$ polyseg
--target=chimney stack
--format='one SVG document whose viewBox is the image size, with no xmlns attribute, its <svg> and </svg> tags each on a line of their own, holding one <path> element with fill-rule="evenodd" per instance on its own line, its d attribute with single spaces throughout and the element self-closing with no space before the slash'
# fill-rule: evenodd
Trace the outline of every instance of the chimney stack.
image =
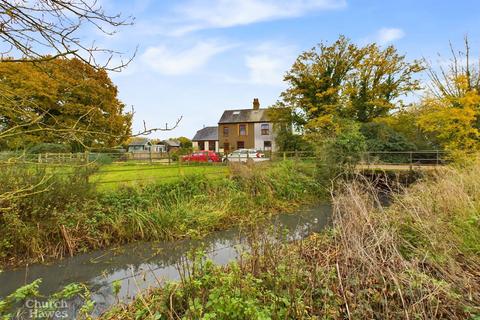
<svg viewBox="0 0 480 320">
<path fill-rule="evenodd" d="M 254 98 L 253 103 L 253 108 L 254 110 L 258 110 L 260 107 L 259 99 L 258 98 Z"/>
</svg>

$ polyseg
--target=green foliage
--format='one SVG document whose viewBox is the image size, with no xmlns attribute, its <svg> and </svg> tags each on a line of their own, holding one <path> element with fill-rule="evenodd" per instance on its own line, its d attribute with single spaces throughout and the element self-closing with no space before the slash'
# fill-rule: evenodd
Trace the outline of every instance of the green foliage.
<svg viewBox="0 0 480 320">
<path fill-rule="evenodd" d="M 189 138 L 181 136 L 172 140 L 176 140 L 180 142 L 180 148 L 189 149 L 193 148 L 192 147 L 192 142 Z"/>
<path fill-rule="evenodd" d="M 47 143 L 41 143 L 35 145 L 28 149 L 28 153 L 34 154 L 53 153 L 67 153 L 71 152 L 71 147 L 63 144 Z"/>
<path fill-rule="evenodd" d="M 124 114 L 124 104 L 119 101 L 117 89 L 109 77 L 107 71 L 100 69 L 96 69 L 78 59 L 60 58 L 36 63 L 26 62 L 12 63 L 0 62 L 0 73 L 2 77 L 0 84 L 0 90 L 2 94 L 0 98 L 0 127 L 4 128 L 0 134 L 0 143 L 7 148 L 18 149 L 30 144 L 44 143 L 71 144 L 78 151 L 78 145 L 93 147 L 109 147 L 119 145 L 127 139 L 131 130 L 131 114 Z"/>
<path fill-rule="evenodd" d="M 36 185 L 48 174 L 48 184 L 40 184 L 38 193 L 28 192 L 25 197 L 17 197 L 1 202 L 0 229 L 4 230 L 0 235 L 0 261 L 18 261 L 27 257 L 33 261 L 40 257 L 60 257 L 92 249 L 139 240 L 162 240 L 189 237 L 200 237 L 218 228 L 227 228 L 237 223 L 245 224 L 254 223 L 273 212 L 294 210 L 297 205 L 314 199 L 321 191 L 312 168 L 301 163 L 296 164 L 288 162 L 251 168 L 241 165 L 238 170 L 232 167 L 232 179 L 224 178 L 211 180 L 202 175 L 188 175 L 174 181 L 148 184 L 142 187 L 124 187 L 114 191 L 95 194 L 82 171 L 67 174 L 39 171 L 33 168 L 3 170 L 0 179 L 10 182 L 0 186 L 0 195 L 11 190 L 20 190 L 21 186 Z M 77 239 L 73 246 L 67 242 L 70 237 Z"/>
<path fill-rule="evenodd" d="M 293 133 L 292 130 L 286 128 L 283 126 L 277 130 L 275 138 L 276 140 L 276 145 L 279 151 L 299 151 L 306 152 L 313 151 L 314 147 L 312 143 L 305 139 L 303 135 Z"/>
<path fill-rule="evenodd" d="M 92 162 L 92 161 L 99 165 L 107 165 L 112 163 L 113 161 L 113 159 L 111 155 L 103 153 L 95 153 L 89 155 L 89 161 Z"/>
<path fill-rule="evenodd" d="M 20 303 L 24 301 L 28 298 L 36 297 L 40 296 L 39 290 L 39 286 L 41 283 L 41 279 L 37 279 L 31 283 L 26 285 L 19 288 L 14 292 L 6 297 L 2 300 L 0 300 L 0 318 L 3 320 L 13 319 L 18 313 L 18 311 L 16 315 L 13 313 L 15 308 L 19 306 Z"/>
<path fill-rule="evenodd" d="M 37 255 L 39 248 L 39 243 L 47 240 L 51 234 L 45 234 L 38 229 L 39 224 L 55 226 L 59 234 L 61 225 L 70 225 L 67 212 L 71 212 L 72 208 L 85 204 L 86 200 L 92 196 L 92 187 L 86 180 L 91 174 L 91 168 L 85 167 L 68 169 L 62 168 L 49 168 L 32 166 L 27 164 L 13 164 L 4 167 L 0 172 L 0 214 L 0 260 L 6 259 L 8 255 L 25 254 Z M 53 238 L 61 239 L 61 233 Z"/>
<path fill-rule="evenodd" d="M 415 145 L 409 141 L 400 133 L 396 131 L 392 128 L 383 123 L 371 122 L 373 123 L 365 123 L 360 127 L 360 131 L 365 138 L 366 142 L 367 150 L 372 151 L 411 151 L 416 150 Z"/>
<path fill-rule="evenodd" d="M 0 319 L 4 320 L 29 318 L 34 314 L 33 318 L 41 319 L 65 318 L 71 315 L 67 309 L 57 307 L 63 305 L 60 301 L 66 302 L 76 297 L 80 297 L 83 301 L 83 304 L 78 315 L 89 319 L 93 305 L 88 288 L 85 285 L 74 283 L 65 286 L 62 290 L 47 297 L 40 295 L 39 288 L 42 281 L 40 278 L 31 283 L 21 287 L 0 301 Z M 29 303 L 24 305 L 20 304 L 30 299 L 41 302 L 37 304 Z M 74 312 L 72 309 L 70 312 Z"/>
<path fill-rule="evenodd" d="M 181 284 L 171 283 L 164 288 L 155 290 L 146 298 L 149 306 L 148 311 L 140 301 L 136 301 L 131 307 L 123 312 L 115 309 L 104 315 L 101 319 L 123 319 L 144 318 L 149 314 L 157 314 L 161 320 L 168 314 L 174 313 L 183 319 L 307 319 L 313 297 L 316 305 L 327 309 L 336 304 L 326 293 L 333 295 L 329 290 L 325 290 L 321 293 L 317 293 L 308 288 L 308 279 L 317 279 L 317 274 L 306 271 L 296 272 L 307 266 L 304 262 L 287 254 L 288 258 L 282 258 L 274 254 L 272 258 L 277 259 L 278 264 L 271 264 L 257 256 L 253 259 L 260 259 L 257 264 L 230 263 L 227 267 L 216 266 L 202 254 L 197 252 L 191 255 L 192 261 L 181 267 L 184 272 Z M 246 271 L 255 266 L 259 269 L 255 273 Z M 245 261 L 252 258 L 246 255 Z M 298 268 L 292 273 L 292 268 Z"/>
<path fill-rule="evenodd" d="M 323 173 L 327 173 L 330 175 L 335 175 L 343 171 L 350 172 L 354 169 L 355 165 L 361 160 L 362 154 L 366 149 L 366 143 L 365 138 L 360 131 L 360 125 L 354 122 L 346 121 L 342 121 L 337 127 L 337 131 L 335 135 L 326 139 L 320 143 L 318 152 L 322 165 L 326 166 L 327 169 L 320 172 Z"/>
<path fill-rule="evenodd" d="M 361 47 L 352 43 L 345 36 L 341 36 L 332 44 L 321 43 L 316 47 L 301 54 L 285 77 L 290 87 L 282 93 L 281 99 L 271 110 L 271 117 L 280 124 L 279 128 L 292 126 L 304 132 L 305 136 L 323 151 L 333 152 L 333 158 L 328 161 L 332 163 L 338 162 L 341 167 L 348 162 L 353 163 L 358 160 L 358 154 L 366 144 L 359 135 L 347 137 L 345 133 L 340 133 L 345 123 L 370 123 L 381 117 L 389 118 L 393 110 L 403 108 L 402 96 L 420 88 L 420 84 L 415 75 L 425 69 L 419 61 L 408 62 L 393 46 L 382 48 L 373 43 Z M 392 129 L 382 133 L 364 129 L 368 135 L 367 147 L 385 150 L 400 148 L 395 151 L 414 146 Z M 301 143 L 298 138 L 291 137 L 288 132 L 280 132 L 277 144 L 286 149 Z M 359 142 L 358 148 L 348 142 L 354 140 Z M 350 161 L 347 154 L 348 150 L 353 151 Z M 380 136 L 388 133 L 388 140 Z"/>
<path fill-rule="evenodd" d="M 281 243 L 271 234 L 253 233 L 248 250 L 237 261 L 225 266 L 216 266 L 201 253 L 190 254 L 188 262 L 182 263 L 180 281 L 152 291 L 128 305 L 118 305 L 101 319 L 148 319 L 151 314 L 160 319 L 168 319 L 172 314 L 181 319 L 348 319 L 476 319 L 480 310 L 480 283 L 477 278 L 480 271 L 479 184 L 480 164 L 479 159 L 469 167 L 446 170 L 425 179 L 396 195 L 387 207 L 381 206 L 377 193 L 370 184 L 346 182 L 336 189 L 334 199 L 333 227 L 322 234 L 315 234 L 304 240 L 291 243 Z"/>
<path fill-rule="evenodd" d="M 370 44 L 360 48 L 342 35 L 332 45 L 321 43 L 315 48 L 301 54 L 285 77 L 290 86 L 287 90 L 282 93 L 280 103 L 289 108 L 295 114 L 292 118 L 297 125 L 305 126 L 306 131 L 316 131 L 319 120 L 323 118 L 320 122 L 328 121 L 329 117 L 340 117 L 361 122 L 368 122 L 378 117 L 385 116 L 392 110 L 397 107 L 398 98 L 404 94 L 419 88 L 419 81 L 413 78 L 416 74 L 424 69 L 419 61 L 406 62 L 405 57 L 397 53 L 396 49 L 392 46 L 382 49 L 375 44 Z"/>
<path fill-rule="evenodd" d="M 476 59 L 471 59 L 468 38 L 465 38 L 464 50 L 457 53 L 452 46 L 450 62 L 446 67 L 440 66 L 440 71 L 430 66 L 429 73 L 431 81 L 428 94 L 424 96 L 420 104 L 421 112 L 417 122 L 424 132 L 434 135 L 441 146 L 455 156 L 461 157 L 466 153 L 479 151 L 480 145 L 480 71 L 476 63 Z"/>
<path fill-rule="evenodd" d="M 422 111 L 418 106 L 412 105 L 390 115 L 385 117 L 375 119 L 374 123 L 383 124 L 392 129 L 397 134 L 405 138 L 409 144 L 413 144 L 414 148 L 413 150 L 437 150 L 441 149 L 436 137 L 434 134 L 430 134 L 424 131 L 417 123 Z"/>
<path fill-rule="evenodd" d="M 424 99 L 423 103 L 422 112 L 417 121 L 418 124 L 424 131 L 435 135 L 442 147 L 451 152 L 474 152 L 479 150 L 480 146 L 479 142 L 480 138 L 480 128 L 478 125 L 478 119 L 480 116 L 480 94 L 475 90 L 465 92 L 465 95 L 460 97 L 434 97 Z M 459 79 L 457 80 L 462 83 L 465 80 Z"/>
</svg>

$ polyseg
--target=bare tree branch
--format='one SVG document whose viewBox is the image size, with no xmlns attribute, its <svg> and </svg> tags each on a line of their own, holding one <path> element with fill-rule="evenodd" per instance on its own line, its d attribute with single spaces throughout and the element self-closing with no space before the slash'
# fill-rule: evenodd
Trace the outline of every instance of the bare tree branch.
<svg viewBox="0 0 480 320">
<path fill-rule="evenodd" d="M 0 61 L 13 62 L 47 61 L 63 56 L 74 56 L 96 68 L 101 68 L 112 71 L 118 71 L 127 66 L 136 54 L 136 50 L 127 60 L 122 58 L 122 53 L 109 49 L 98 47 L 94 42 L 90 45 L 85 45 L 83 40 L 78 37 L 81 27 L 92 26 L 105 35 L 114 35 L 119 27 L 132 25 L 134 20 L 132 17 L 123 18 L 120 14 L 111 15 L 106 13 L 101 5 L 95 0 L 0 0 Z M 119 58 L 120 62 L 116 65 L 112 65 L 112 61 L 116 61 L 114 57 Z M 98 61 L 103 58 L 103 62 Z"/>
<path fill-rule="evenodd" d="M 161 128 L 162 127 L 152 128 L 147 128 L 146 122 L 144 120 L 143 123 L 143 130 L 138 132 L 138 133 L 131 135 L 131 137 L 136 137 L 144 135 L 148 135 L 155 132 L 162 131 L 171 131 L 177 128 L 183 118 L 181 115 L 171 127 L 167 122 L 165 125 L 165 127 Z"/>
</svg>

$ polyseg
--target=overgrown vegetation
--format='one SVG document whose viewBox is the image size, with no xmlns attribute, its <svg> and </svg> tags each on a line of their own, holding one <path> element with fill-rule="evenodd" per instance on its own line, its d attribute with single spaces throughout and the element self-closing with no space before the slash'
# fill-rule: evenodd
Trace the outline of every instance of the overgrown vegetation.
<svg viewBox="0 0 480 320">
<path fill-rule="evenodd" d="M 99 194 L 92 189 L 86 178 L 89 174 L 83 166 L 66 175 L 64 171 L 46 171 L 40 168 L 13 166 L 6 166 L 1 170 L 0 201 L 0 260 L 3 265 L 16 265 L 23 262 L 44 261 L 53 258 L 59 258 L 85 251 L 138 240 L 163 240 L 187 237 L 199 237 L 209 232 L 237 225 L 253 223 L 275 212 L 293 210 L 299 204 L 317 199 L 321 190 L 319 182 L 315 178 L 315 170 L 311 165 L 287 161 L 277 164 L 262 166 L 232 166 L 229 178 L 209 179 L 202 175 L 187 175 L 174 182 L 149 184 L 142 187 L 124 187 L 117 190 Z"/>
<path fill-rule="evenodd" d="M 389 207 L 383 206 L 370 184 L 360 178 L 355 182 L 340 183 L 333 197 L 334 213 L 332 229 L 325 233 L 314 235 L 303 241 L 291 244 L 272 243 L 271 237 L 265 236 L 253 243 L 247 255 L 226 267 L 216 266 L 197 253 L 192 263 L 183 266 L 182 280 L 141 295 L 132 305 L 119 305 L 103 316 L 104 319 L 409 319 L 477 319 L 480 314 L 480 183 L 477 178 L 480 173 L 480 161 L 465 168 L 448 168 L 414 185 L 395 197 Z"/>
<path fill-rule="evenodd" d="M 323 141 L 334 139 L 354 122 L 361 126 L 361 134 L 366 138 L 366 146 L 369 151 L 388 151 L 439 150 L 447 151 L 455 158 L 461 159 L 466 153 L 478 151 L 479 143 L 480 79 L 478 59 L 472 59 L 469 43 L 466 37 L 463 50 L 458 51 L 452 46 L 448 63 L 429 65 L 424 61 L 408 61 L 405 55 L 401 55 L 394 46 L 381 47 L 374 43 L 361 46 L 352 42 L 342 35 L 334 43 L 321 42 L 314 49 L 302 52 L 284 78 L 288 86 L 270 112 L 274 119 L 284 124 L 277 137 L 277 144 L 286 150 L 300 150 L 304 145 L 303 140 L 323 149 Z M 291 126 L 303 134 L 303 139 L 289 139 Z M 420 98 L 408 104 L 404 103 L 405 97 L 412 97 L 415 91 L 422 91 Z M 423 88 L 419 80 L 422 73 L 426 73 L 431 81 Z"/>
</svg>

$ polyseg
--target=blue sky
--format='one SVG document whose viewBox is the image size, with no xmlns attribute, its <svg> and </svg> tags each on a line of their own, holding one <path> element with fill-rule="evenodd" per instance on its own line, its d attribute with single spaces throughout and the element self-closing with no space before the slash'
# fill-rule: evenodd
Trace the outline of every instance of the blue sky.
<svg viewBox="0 0 480 320">
<path fill-rule="evenodd" d="M 468 34 L 474 54 L 480 46 L 480 1 L 421 0 L 391 1 L 329 0 L 185 0 L 166 1 L 142 0 L 102 0 L 102 4 L 108 12 L 118 12 L 135 17 L 135 26 L 122 28 L 115 36 L 107 37 L 94 33 L 90 35 L 102 44 L 127 53 L 133 52 L 138 45 L 137 57 L 122 73 L 112 73 L 111 77 L 118 87 L 122 101 L 135 108 L 134 131 L 140 129 L 144 119 L 149 127 L 164 126 L 166 122 L 172 123 L 181 115 L 183 119 L 176 131 L 155 134 L 151 137 L 164 138 L 183 135 L 191 138 L 197 130 L 206 125 L 215 125 L 224 109 L 249 108 L 254 97 L 258 97 L 263 108 L 273 104 L 285 86 L 281 79 L 298 54 L 314 46 L 321 41 L 334 41 L 341 33 L 360 45 L 374 41 L 382 45 L 394 44 L 409 59 L 426 58 L 436 63 L 440 52 L 447 58 L 449 41 L 460 48 L 463 37 Z"/>
</svg>

